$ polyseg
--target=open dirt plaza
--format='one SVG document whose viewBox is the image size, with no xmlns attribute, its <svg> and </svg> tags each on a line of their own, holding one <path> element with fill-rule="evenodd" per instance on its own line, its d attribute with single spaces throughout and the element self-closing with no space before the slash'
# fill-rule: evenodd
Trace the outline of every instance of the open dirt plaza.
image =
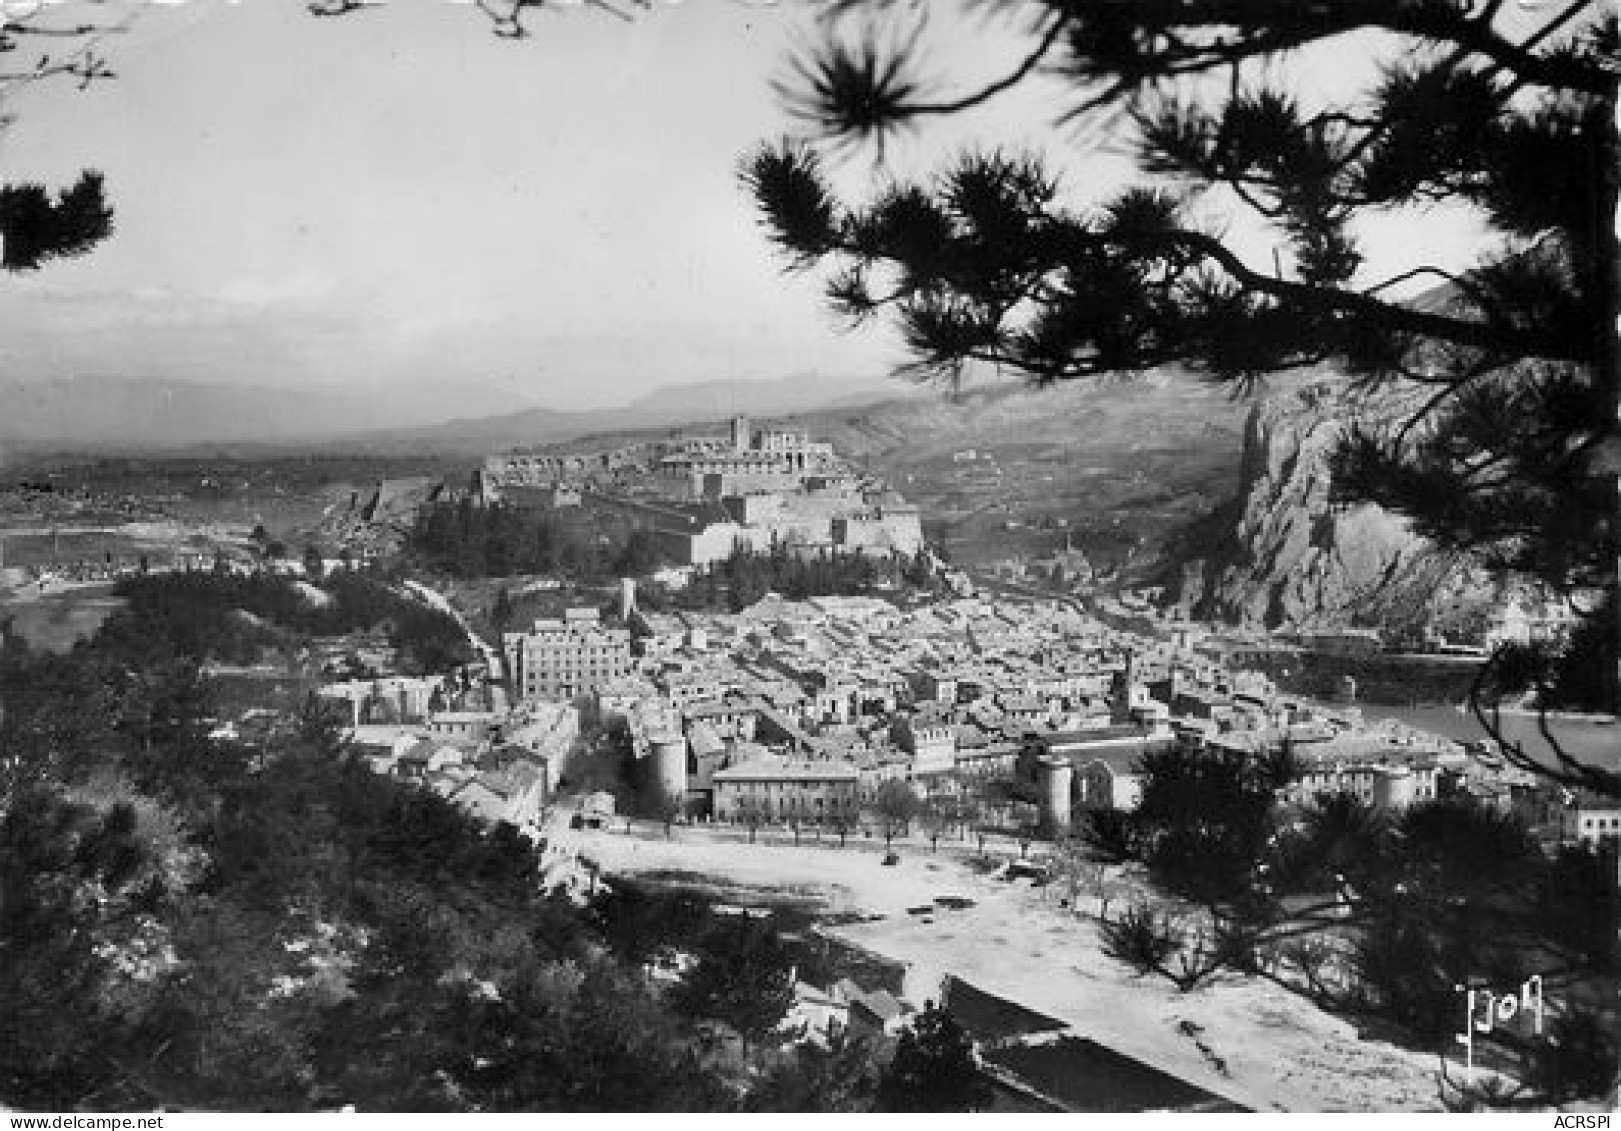
<svg viewBox="0 0 1621 1131">
<path fill-rule="evenodd" d="M 882 864 L 883 844 L 852 839 L 848 846 L 757 843 L 717 830 L 677 827 L 667 840 L 661 825 L 627 827 L 620 819 L 608 830 L 569 831 L 556 821 L 549 831 L 548 859 L 557 867 L 579 858 L 595 861 L 606 875 L 666 872 L 711 877 L 719 884 L 819 898 L 830 916 L 866 916 L 865 920 L 824 927 L 827 932 L 906 965 L 905 997 L 914 1008 L 937 996 L 942 979 L 951 973 L 983 989 L 1067 1022 L 1078 1033 L 1257 1111 L 1437 1111 L 1437 1057 L 1358 1037 L 1353 1026 L 1262 979 L 1230 977 L 1184 995 L 1162 979 L 1144 978 L 1102 953 L 1096 920 L 1061 907 L 1057 896 L 1024 880 L 1003 880 L 969 865 L 974 848 L 906 845 L 897 865 Z"/>
</svg>

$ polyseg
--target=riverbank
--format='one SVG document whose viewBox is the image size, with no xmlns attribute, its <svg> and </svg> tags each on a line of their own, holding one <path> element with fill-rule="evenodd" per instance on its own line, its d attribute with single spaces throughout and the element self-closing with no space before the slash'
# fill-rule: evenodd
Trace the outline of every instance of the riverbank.
<svg viewBox="0 0 1621 1131">
<path fill-rule="evenodd" d="M 1245 652 L 1233 658 L 1232 667 L 1263 672 L 1286 695 L 1336 702 L 1349 685 L 1355 687 L 1355 702 L 1370 710 L 1377 705 L 1411 709 L 1432 705 L 1451 705 L 1465 700 L 1475 680 L 1483 659 L 1384 653 L 1357 655 L 1292 650 L 1268 652 Z"/>
<path fill-rule="evenodd" d="M 1549 715 L 1548 727 L 1563 750 L 1571 757 L 1621 773 L 1621 729 L 1610 716 L 1569 714 Z M 1491 738 L 1472 712 L 1452 706 L 1401 707 L 1359 704 L 1364 719 L 1371 723 L 1392 719 L 1418 730 L 1461 742 L 1481 742 Z M 1540 761 L 1556 761 L 1554 752 L 1542 734 L 1537 711 L 1501 711 L 1502 735 L 1505 739 L 1522 744 L 1528 754 Z"/>
<path fill-rule="evenodd" d="M 904 997 L 915 1008 L 936 997 L 947 973 L 1073 1026 L 1078 1033 L 1257 1111 L 1409 1111 L 1438 1109 L 1435 1057 L 1358 1037 L 1352 1025 L 1263 980 L 1233 977 L 1184 995 L 1162 980 L 1143 978 L 1102 953 L 1096 919 L 1058 907 L 1055 897 L 1023 880 L 1000 879 L 972 865 L 973 849 L 902 847 L 898 864 L 884 866 L 882 845 L 749 845 L 712 837 L 707 830 L 677 827 L 669 839 L 657 825 L 630 832 L 560 831 L 550 847 L 552 855 L 577 854 L 598 864 L 605 876 L 671 873 L 711 877 L 752 890 L 783 888 L 797 901 L 813 899 L 825 918 L 822 931 L 905 965 Z"/>
</svg>

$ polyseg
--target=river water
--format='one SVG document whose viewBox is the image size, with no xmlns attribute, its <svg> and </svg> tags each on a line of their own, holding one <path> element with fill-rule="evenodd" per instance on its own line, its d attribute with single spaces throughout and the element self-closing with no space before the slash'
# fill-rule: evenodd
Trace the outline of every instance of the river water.
<svg viewBox="0 0 1621 1131">
<path fill-rule="evenodd" d="M 1585 762 L 1621 773 L 1621 725 L 1592 718 L 1552 718 L 1548 725 L 1564 752 Z M 1460 741 L 1478 741 L 1489 737 L 1472 713 L 1449 706 L 1404 707 L 1360 704 L 1364 720 L 1394 719 L 1420 730 Z M 1556 760 L 1552 750 L 1542 737 L 1534 713 L 1502 716 L 1502 728 L 1505 739 L 1520 742 L 1528 754 L 1550 762 Z"/>
</svg>

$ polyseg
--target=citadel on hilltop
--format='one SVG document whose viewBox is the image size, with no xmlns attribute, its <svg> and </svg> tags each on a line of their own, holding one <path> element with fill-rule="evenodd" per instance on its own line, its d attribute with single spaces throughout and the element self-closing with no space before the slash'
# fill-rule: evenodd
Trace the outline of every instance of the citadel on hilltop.
<svg viewBox="0 0 1621 1131">
<path fill-rule="evenodd" d="M 748 417 L 734 417 L 727 435 L 686 437 L 575 454 L 502 455 L 489 457 L 474 475 L 473 492 L 477 501 L 554 508 L 589 505 L 619 510 L 655 533 L 660 549 L 680 564 L 702 566 L 723 560 L 740 548 L 764 553 L 778 546 L 800 556 L 863 554 L 871 556 L 916 555 L 924 546 L 919 510 L 877 480 L 847 465 L 827 442 L 811 440 L 801 432 L 752 428 Z"/>
</svg>

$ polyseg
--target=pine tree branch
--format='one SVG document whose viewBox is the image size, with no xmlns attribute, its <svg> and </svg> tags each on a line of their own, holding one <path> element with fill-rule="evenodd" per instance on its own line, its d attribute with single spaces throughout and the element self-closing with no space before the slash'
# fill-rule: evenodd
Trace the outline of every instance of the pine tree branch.
<svg viewBox="0 0 1621 1131">
<path fill-rule="evenodd" d="M 1593 4 L 1593 0 L 1573 0 L 1560 14 L 1551 20 L 1525 41 L 1519 45 L 1521 50 L 1530 51 Z M 1493 9 L 1501 5 L 1502 0 L 1493 0 Z"/>
<path fill-rule="evenodd" d="M 1533 85 L 1603 96 L 1612 92 L 1615 80 L 1602 65 L 1573 58 L 1540 56 L 1526 46 L 1506 40 L 1489 25 L 1453 6 L 1410 3 L 1365 3 L 1360 0 L 1341 0 L 1304 7 L 1294 0 L 1214 0 L 1186 5 L 1142 4 L 1141 29 L 1162 36 L 1172 48 L 1137 60 L 1141 79 L 1199 73 L 1278 54 L 1357 31 L 1376 29 L 1438 43 L 1448 43 L 1491 60 Z M 1191 44 L 1169 32 L 1172 27 L 1204 29 L 1216 38 Z M 1071 19 L 1079 17 L 1074 4 L 1054 3 L 1069 11 Z M 1240 29 L 1236 38 L 1220 34 L 1226 28 Z M 1573 18 L 1574 12 L 1555 22 L 1559 24 Z"/>
<path fill-rule="evenodd" d="M 1560 336 L 1530 331 L 1499 330 L 1484 323 L 1421 311 L 1380 300 L 1367 294 L 1278 279 L 1252 269 L 1218 239 L 1203 233 L 1184 229 L 1140 236 L 1136 242 L 1152 247 L 1169 247 L 1196 252 L 1220 265 L 1227 274 L 1249 290 L 1266 294 L 1309 310 L 1358 315 L 1390 330 L 1501 352 L 1575 361 L 1586 361 L 1585 352 Z M 1092 241 L 1121 245 L 1127 241 L 1100 235 Z"/>
<path fill-rule="evenodd" d="M 1557 783 L 1578 788 L 1587 788 L 1605 796 L 1621 797 L 1621 776 L 1581 761 L 1568 753 L 1561 744 L 1554 742 L 1551 747 L 1557 759 L 1557 765 L 1550 765 L 1528 754 L 1521 743 L 1505 738 L 1499 704 L 1495 699 L 1491 702 L 1489 717 L 1485 703 L 1486 682 L 1502 656 L 1500 650 L 1492 654 L 1481 668 L 1471 686 L 1469 700 L 1471 712 L 1511 765 Z M 1539 708 L 1538 717 L 1539 728 L 1546 731 L 1546 708 Z"/>
<path fill-rule="evenodd" d="M 1136 252 L 1157 257 L 1172 251 L 1210 260 L 1247 291 L 1268 296 L 1304 310 L 1363 318 L 1385 331 L 1406 334 L 1472 347 L 1496 356 L 1536 356 L 1556 360 L 1584 362 L 1583 344 L 1556 333 L 1513 328 L 1421 310 L 1380 299 L 1370 292 L 1359 292 L 1281 279 L 1252 269 L 1216 237 L 1188 229 L 1124 233 L 1092 231 L 1064 224 L 1053 231 L 1049 245 L 1057 252 L 1054 267 L 1066 260 L 1079 263 L 1098 253 Z M 809 256 L 805 266 L 831 254 L 844 254 L 860 262 L 884 260 L 907 266 L 897 253 L 865 246 L 842 232 L 831 236 L 818 255 Z M 1026 371 L 1054 377 L 1071 374 L 1070 363 L 1041 365 L 1006 350 L 985 359 L 1016 366 Z M 884 301 L 900 302 L 916 291 L 899 288 Z M 1179 360 L 1181 352 L 1172 347 L 1153 360 Z M 1021 294 L 1031 294 L 1028 284 Z"/>
<path fill-rule="evenodd" d="M 896 108 L 896 117 L 901 118 L 930 115 L 950 115 L 982 105 L 1026 80 L 1046 57 L 1067 25 L 1067 20 L 1060 17 L 1053 20 L 1035 49 L 1029 53 L 1017 68 L 999 80 L 994 81 L 971 93 L 945 102 L 903 102 Z"/>
</svg>

